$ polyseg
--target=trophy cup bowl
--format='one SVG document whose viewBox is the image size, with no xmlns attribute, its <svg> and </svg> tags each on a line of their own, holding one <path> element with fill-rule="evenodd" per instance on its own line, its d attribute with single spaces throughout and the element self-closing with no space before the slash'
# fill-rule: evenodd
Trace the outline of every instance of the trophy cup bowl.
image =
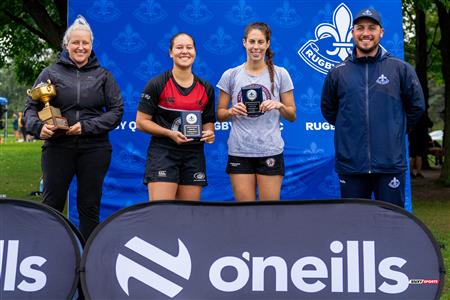
<svg viewBox="0 0 450 300">
<path fill-rule="evenodd" d="M 54 86 L 49 79 L 46 84 L 42 82 L 33 88 L 27 90 L 27 95 L 31 97 L 32 100 L 36 101 L 43 102 L 45 106 L 42 110 L 38 112 L 38 116 L 41 121 L 46 124 L 51 125 L 56 127 L 55 130 L 61 133 L 69 129 L 68 123 L 66 118 L 62 117 L 60 109 L 52 106 L 48 103 L 56 96 L 56 90 Z"/>
<path fill-rule="evenodd" d="M 39 101 L 43 102 L 47 108 L 48 105 L 49 107 L 49 101 L 56 96 L 56 91 L 55 86 L 51 83 L 50 79 L 46 83 L 40 82 L 36 87 L 27 90 L 27 94 L 33 99 L 31 100 Z"/>
</svg>

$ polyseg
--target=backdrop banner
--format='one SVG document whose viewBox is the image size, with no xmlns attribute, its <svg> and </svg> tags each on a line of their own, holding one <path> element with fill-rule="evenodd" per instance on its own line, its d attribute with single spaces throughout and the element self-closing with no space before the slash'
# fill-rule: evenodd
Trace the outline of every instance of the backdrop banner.
<svg viewBox="0 0 450 300">
<path fill-rule="evenodd" d="M 83 241 L 76 229 L 57 211 L 43 204 L 21 200 L 1 199 L 0 204 L 0 299 L 68 299 L 77 298 L 76 290 L 79 280 L 79 269 Z"/>
<path fill-rule="evenodd" d="M 355 0 L 341 1 L 277 0 L 218 0 L 214 1 L 198 0 L 70 0 L 69 5 L 69 24 L 80 14 L 85 16 L 94 31 L 94 49 L 102 65 L 112 71 L 122 91 L 125 102 L 125 114 L 122 122 L 111 134 L 113 149 L 112 163 L 104 184 L 101 214 L 102 220 L 118 209 L 148 200 L 147 187 L 142 183 L 150 135 L 137 131 L 135 120 L 137 108 L 143 88 L 149 79 L 172 67 L 172 62 L 168 54 L 170 38 L 177 32 L 191 33 L 195 39 L 197 54 L 193 70 L 199 76 L 215 86 L 225 70 L 245 62 L 246 56 L 242 43 L 244 27 L 251 22 L 260 21 L 268 23 L 272 29 L 271 49 L 275 52 L 274 63 L 288 69 L 294 84 L 294 95 L 297 108 L 297 120 L 292 123 L 281 120 L 282 134 L 285 141 L 285 153 L 286 172 L 281 192 L 282 200 L 305 199 L 326 199 L 339 197 L 339 181 L 334 169 L 333 127 L 324 120 L 320 111 L 320 97 L 323 81 L 328 70 L 344 59 L 352 49 L 351 31 L 352 21 L 356 13 L 367 5 L 373 5 L 382 15 L 385 32 L 381 45 L 401 59 L 403 55 L 402 0 L 382 0 L 374 2 Z M 227 140 L 232 126 L 230 122 L 216 122 L 216 142 L 211 145 L 205 145 L 208 185 L 202 192 L 202 201 L 231 201 L 233 197 L 228 177 L 225 171 L 227 159 Z M 70 220 L 78 224 L 75 201 L 76 185 L 72 183 L 70 195 Z M 409 178 L 408 177 L 406 207 L 411 210 Z M 256 134 L 253 142 L 257 144 L 261 142 Z"/>
<path fill-rule="evenodd" d="M 444 271 L 443 260 L 436 242 L 426 227 L 414 216 L 402 209 L 381 201 L 353 200 L 303 201 L 251 203 L 210 203 L 162 202 L 139 204 L 121 210 L 107 219 L 96 229 L 86 245 L 81 264 L 81 280 L 84 293 L 87 299 L 184 299 L 201 300 L 224 299 L 427 299 L 438 299 L 443 286 Z"/>
</svg>

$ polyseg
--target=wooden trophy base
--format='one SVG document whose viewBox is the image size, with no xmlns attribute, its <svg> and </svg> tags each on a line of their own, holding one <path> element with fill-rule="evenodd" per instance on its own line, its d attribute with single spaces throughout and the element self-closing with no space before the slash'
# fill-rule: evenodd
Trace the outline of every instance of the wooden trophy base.
<svg viewBox="0 0 450 300">
<path fill-rule="evenodd" d="M 56 127 L 52 130 L 54 131 L 53 137 L 55 137 L 65 133 L 69 128 L 68 122 L 66 118 L 62 117 L 59 109 L 51 106 L 47 106 L 42 110 L 38 113 L 39 119 L 46 124 L 51 125 Z"/>
</svg>

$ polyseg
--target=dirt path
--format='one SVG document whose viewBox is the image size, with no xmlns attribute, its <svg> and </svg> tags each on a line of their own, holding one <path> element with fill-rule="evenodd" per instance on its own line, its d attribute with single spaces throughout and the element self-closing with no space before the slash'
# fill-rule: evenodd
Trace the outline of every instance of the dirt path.
<svg viewBox="0 0 450 300">
<path fill-rule="evenodd" d="M 437 182 L 440 174 L 440 169 L 434 169 L 432 170 L 425 170 L 422 172 L 425 178 L 415 178 L 411 179 L 412 197 L 414 199 L 420 199 L 427 200 L 425 199 L 444 200 L 450 200 L 450 187 L 445 187 Z"/>
</svg>

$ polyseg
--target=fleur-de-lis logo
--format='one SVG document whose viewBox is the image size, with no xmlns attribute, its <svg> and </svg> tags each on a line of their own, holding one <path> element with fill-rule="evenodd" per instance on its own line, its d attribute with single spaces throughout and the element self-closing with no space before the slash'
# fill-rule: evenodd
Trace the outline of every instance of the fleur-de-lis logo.
<svg viewBox="0 0 450 300">
<path fill-rule="evenodd" d="M 216 33 L 212 35 L 211 36 L 205 44 L 205 48 L 210 52 L 217 55 L 222 55 L 231 53 L 236 47 L 237 49 L 237 44 L 230 35 L 229 35 L 224 31 L 223 27 L 219 27 Z"/>
<path fill-rule="evenodd" d="M 99 60 L 101 63 L 101 65 L 112 72 L 116 78 L 118 78 L 122 75 L 122 71 L 121 70 L 115 62 L 109 58 L 108 54 L 104 53 L 99 56 Z"/>
<path fill-rule="evenodd" d="M 314 69 L 324 74 L 326 74 L 333 66 L 346 58 L 351 53 L 353 45 L 351 42 L 352 37 L 351 32 L 351 28 L 353 19 L 350 9 L 342 2 L 335 10 L 333 14 L 333 24 L 327 23 L 320 24 L 316 27 L 314 40 L 310 40 L 299 49 L 298 53 L 303 60 Z"/>
<path fill-rule="evenodd" d="M 146 81 L 150 78 L 151 78 L 163 71 L 163 68 L 161 63 L 155 59 L 153 54 L 149 54 L 146 60 L 140 63 L 138 67 L 134 72 L 135 75 L 140 79 Z"/>
<path fill-rule="evenodd" d="M 195 63 L 193 69 L 194 73 L 198 75 L 200 77 L 208 80 L 209 79 L 212 77 L 213 73 L 213 72 L 206 62 L 199 56 L 197 56 L 195 60 Z"/>
<path fill-rule="evenodd" d="M 166 11 L 162 8 L 161 4 L 156 1 L 152 0 L 146 0 L 140 4 L 139 8 L 134 11 L 134 16 L 140 21 L 144 23 L 151 24 L 157 23 L 163 21 L 168 15 Z"/>
<path fill-rule="evenodd" d="M 247 5 L 247 4 L 246 0 L 239 0 L 237 4 L 232 6 L 232 8 L 227 14 L 227 19 L 232 23 L 238 25 L 244 25 L 250 22 L 251 22 L 257 18 L 257 16 L 255 12 L 251 6 Z"/>
<path fill-rule="evenodd" d="M 316 94 L 312 88 L 311 87 L 307 89 L 307 93 L 302 95 L 301 96 L 301 103 L 300 105 L 303 110 L 308 113 L 312 113 L 316 112 L 320 110 L 320 95 Z"/>
<path fill-rule="evenodd" d="M 100 0 L 98 1 L 94 1 L 92 7 L 88 10 L 87 15 L 88 13 L 89 18 L 95 20 L 99 22 L 110 22 L 116 20 L 121 14 L 120 10 L 116 8 L 114 2 L 113 2 L 109 0 Z"/>
<path fill-rule="evenodd" d="M 296 10 L 290 5 L 289 1 L 283 1 L 283 5 L 275 10 L 274 14 L 271 17 L 272 21 L 276 23 L 281 27 L 288 28 L 292 28 L 300 24 L 301 22 L 301 18 L 298 14 Z"/>
<path fill-rule="evenodd" d="M 208 8 L 208 7 L 199 0 L 193 0 L 191 4 L 186 5 L 185 9 L 180 12 L 180 18 L 184 20 L 186 22 L 190 24 L 204 24 L 208 22 L 212 19 L 214 15 L 213 14 Z"/>
<path fill-rule="evenodd" d="M 138 105 L 140 97 L 140 93 L 133 88 L 133 86 L 134 85 L 128 84 L 123 92 L 124 102 L 126 111 L 134 112 L 136 109 Z"/>
<path fill-rule="evenodd" d="M 135 32 L 130 25 L 127 25 L 124 31 L 120 33 L 117 38 L 113 42 L 113 47 L 117 49 L 118 51 L 126 53 L 131 54 L 138 52 L 145 47 L 145 43 L 138 33 Z"/>
<path fill-rule="evenodd" d="M 167 53 L 168 50 L 170 45 L 170 41 L 173 36 L 178 33 L 179 33 L 179 30 L 177 26 L 173 26 L 171 30 L 169 32 L 165 33 L 163 39 L 158 42 L 158 46 L 163 52 Z"/>
</svg>

